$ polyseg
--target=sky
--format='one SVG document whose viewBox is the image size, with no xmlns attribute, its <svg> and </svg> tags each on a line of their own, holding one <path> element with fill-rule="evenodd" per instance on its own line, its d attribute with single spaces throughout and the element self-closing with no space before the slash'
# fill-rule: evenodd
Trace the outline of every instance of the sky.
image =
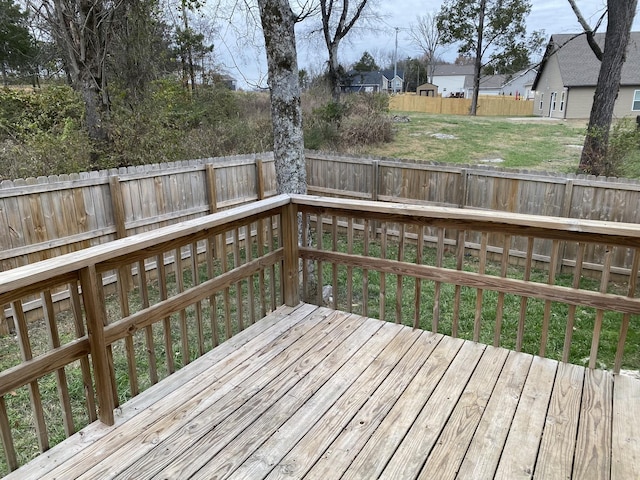
<svg viewBox="0 0 640 480">
<path fill-rule="evenodd" d="M 438 12 L 443 1 L 405 0 L 386 1 L 381 0 L 375 10 L 381 13 L 382 19 L 375 31 L 368 29 L 350 34 L 341 44 L 339 58 L 341 64 L 348 65 L 357 61 L 366 50 L 375 57 L 391 58 L 395 49 L 395 29 L 398 28 L 398 58 L 418 57 L 421 51 L 411 43 L 408 31 L 419 15 Z M 223 22 L 218 33 L 216 52 L 221 67 L 237 80 L 238 86 L 244 89 L 251 89 L 257 86 L 266 87 L 266 56 L 261 46 L 261 32 L 237 27 L 247 16 L 246 12 L 235 17 L 231 24 Z M 526 21 L 528 31 L 544 30 L 546 38 L 555 33 L 574 33 L 582 30 L 567 0 L 531 0 L 531 12 Z M 298 41 L 298 58 L 299 68 L 303 68 L 312 73 L 321 73 L 327 60 L 326 47 L 321 43 L 304 40 L 304 30 L 309 28 L 303 24 L 297 29 Z M 606 0 L 576 0 L 577 5 L 590 25 L 594 25 L 606 7 Z M 447 51 L 443 51 L 442 56 L 446 61 L 453 61 L 457 55 L 456 47 L 449 47 Z M 636 17 L 632 30 L 640 30 L 640 18 Z M 240 36 L 245 39 L 249 37 L 251 41 L 238 41 L 238 30 L 244 32 Z M 604 24 L 599 31 L 605 32 Z"/>
</svg>

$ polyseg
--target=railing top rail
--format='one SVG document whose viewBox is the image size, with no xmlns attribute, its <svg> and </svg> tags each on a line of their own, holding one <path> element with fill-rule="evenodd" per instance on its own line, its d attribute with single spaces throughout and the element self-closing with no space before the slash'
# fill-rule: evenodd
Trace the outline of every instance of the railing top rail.
<svg viewBox="0 0 640 480">
<path fill-rule="evenodd" d="M 0 294 L 26 287 L 33 284 L 109 260 L 115 256 L 119 256 L 134 252 L 182 237 L 188 236 L 200 231 L 214 228 L 253 215 L 258 215 L 273 209 L 279 208 L 289 203 L 291 199 L 286 195 L 279 195 L 267 199 L 244 205 L 210 215 L 189 220 L 99 245 L 2 272 L 0 276 Z"/>
<path fill-rule="evenodd" d="M 433 206 L 379 202 L 373 201 L 298 195 L 291 195 L 293 204 L 303 205 L 315 208 L 335 209 L 352 212 L 366 212 L 386 216 L 428 218 L 453 223 L 463 223 L 472 229 L 476 223 L 497 229 L 517 230 L 512 233 L 524 236 L 537 236 L 543 231 L 548 232 L 546 237 L 559 238 L 564 234 L 570 237 L 582 236 L 585 241 L 597 241 L 609 239 L 612 243 L 627 245 L 638 246 L 640 241 L 640 224 L 535 215 L 505 212 Z"/>
</svg>

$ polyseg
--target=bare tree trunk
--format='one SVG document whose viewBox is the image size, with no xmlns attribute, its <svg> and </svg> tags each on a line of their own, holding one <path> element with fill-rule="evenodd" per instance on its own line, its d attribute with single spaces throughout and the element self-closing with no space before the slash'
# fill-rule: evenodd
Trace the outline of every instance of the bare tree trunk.
<svg viewBox="0 0 640 480">
<path fill-rule="evenodd" d="M 579 166 L 579 171 L 595 175 L 606 174 L 606 166 L 609 134 L 616 99 L 619 91 L 622 67 L 626 58 L 626 52 L 629 39 L 631 26 L 636 12 L 637 0 L 608 0 L 608 20 L 604 50 L 587 131 Z"/>
<path fill-rule="evenodd" d="M 113 10 L 105 7 L 102 0 L 53 0 L 52 5 L 47 2 L 42 2 L 46 12 L 46 19 L 51 26 L 54 37 L 64 57 L 72 87 L 82 95 L 85 108 L 85 123 L 90 139 L 100 142 L 108 141 L 107 125 L 109 112 L 109 101 L 106 89 L 106 69 L 107 47 Z"/>
<path fill-rule="evenodd" d="M 481 0 L 480 5 L 480 9 L 478 23 L 476 51 L 474 66 L 474 81 L 471 106 L 470 107 L 469 115 L 473 116 L 477 116 L 477 110 L 479 91 L 479 85 L 481 72 L 482 62 L 483 45 L 484 23 L 486 7 L 486 0 Z"/>
<path fill-rule="evenodd" d="M 339 71 L 338 52 L 338 44 L 336 43 L 330 46 L 328 50 L 329 54 L 329 66 L 328 73 L 331 90 L 332 94 L 332 98 L 335 103 L 340 103 L 341 95 L 340 79 L 338 69 Z"/>
<path fill-rule="evenodd" d="M 294 27 L 296 18 L 291 9 L 288 0 L 258 0 L 268 62 L 268 75 L 271 98 L 271 111 L 273 127 L 275 164 L 278 193 L 306 194 L 306 170 L 304 158 L 304 148 L 298 67 Z"/>
</svg>

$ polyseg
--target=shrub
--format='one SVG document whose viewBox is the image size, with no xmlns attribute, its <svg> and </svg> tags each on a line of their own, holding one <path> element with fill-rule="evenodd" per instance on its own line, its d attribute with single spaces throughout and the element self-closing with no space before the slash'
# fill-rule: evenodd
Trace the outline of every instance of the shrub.
<svg viewBox="0 0 640 480">
<path fill-rule="evenodd" d="M 640 130 L 634 119 L 624 118 L 615 123 L 610 134 L 606 161 L 604 166 L 603 175 L 612 176 L 618 176 L 629 175 L 637 178 L 637 173 L 633 170 L 637 169 L 640 162 Z"/>
<path fill-rule="evenodd" d="M 337 104 L 332 100 L 311 109 L 305 109 L 305 147 L 313 149 L 347 150 L 354 147 L 365 145 L 389 142 L 393 139 L 392 123 L 388 116 L 388 96 L 383 94 L 365 94 L 344 95 L 342 103 Z M 311 97 L 316 103 L 318 97 Z"/>
</svg>

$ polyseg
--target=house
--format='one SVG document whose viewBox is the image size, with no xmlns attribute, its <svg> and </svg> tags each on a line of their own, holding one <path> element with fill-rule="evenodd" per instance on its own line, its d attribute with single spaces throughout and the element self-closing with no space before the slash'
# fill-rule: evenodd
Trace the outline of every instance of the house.
<svg viewBox="0 0 640 480">
<path fill-rule="evenodd" d="M 487 75 L 481 76 L 479 83 L 479 95 L 494 95 L 492 96 L 502 95 L 502 86 L 506 83 L 507 79 L 507 75 L 501 74 L 496 74 L 494 75 Z M 466 94 L 468 98 L 472 96 L 473 92 L 473 87 L 471 87 Z"/>
<path fill-rule="evenodd" d="M 463 65 L 439 64 L 435 66 L 431 81 L 433 84 L 438 86 L 438 93 L 444 97 L 464 97 L 473 87 L 474 69 L 474 65 Z"/>
<path fill-rule="evenodd" d="M 341 87 L 342 92 L 349 93 L 365 92 L 369 93 L 380 92 L 392 93 L 404 91 L 404 85 L 403 72 L 399 71 L 388 70 L 375 72 L 361 72 L 353 70 L 347 74 L 347 79 L 343 80 Z"/>
<path fill-rule="evenodd" d="M 480 78 L 479 91 L 479 95 L 497 95 L 510 96 L 519 99 L 532 99 L 531 88 L 537 72 L 533 69 L 525 69 L 513 74 L 507 74 L 485 75 Z M 467 93 L 468 98 L 472 95 L 472 87 Z"/>
<path fill-rule="evenodd" d="M 589 118 L 600 67 L 600 63 L 588 45 L 585 35 L 575 34 L 556 34 L 551 36 L 545 55 L 532 87 L 535 93 L 534 115 L 565 119 L 574 118 Z M 614 117 L 636 116 L 640 114 L 640 32 L 631 32 L 625 63 L 623 67 L 619 91 L 614 108 Z M 596 40 L 600 46 L 604 45 L 605 34 L 596 34 Z"/>
<path fill-rule="evenodd" d="M 416 94 L 419 96 L 423 96 L 434 97 L 438 95 L 438 86 L 431 83 L 425 83 L 419 86 L 418 86 L 416 90 Z"/>
<path fill-rule="evenodd" d="M 532 86 L 537 74 L 537 70 L 533 68 L 529 68 L 520 71 L 510 76 L 508 76 L 501 88 L 501 95 L 512 96 L 526 100 L 532 100 L 533 98 Z"/>
</svg>

